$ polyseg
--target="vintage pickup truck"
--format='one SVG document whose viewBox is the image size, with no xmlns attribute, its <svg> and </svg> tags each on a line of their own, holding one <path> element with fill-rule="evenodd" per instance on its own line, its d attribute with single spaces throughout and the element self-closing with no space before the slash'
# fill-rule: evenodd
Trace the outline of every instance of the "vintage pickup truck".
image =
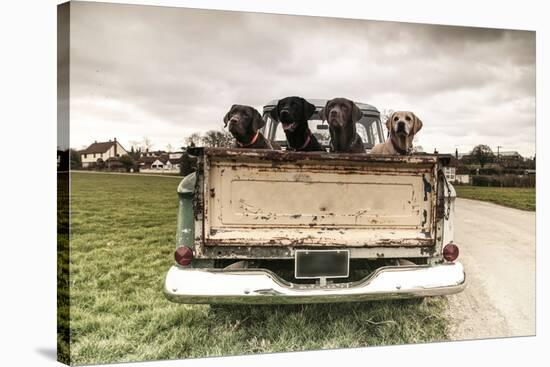
<svg viewBox="0 0 550 367">
<path fill-rule="evenodd" d="M 434 296 L 459 292 L 466 286 L 464 267 L 457 261 L 458 247 L 453 243 L 454 189 L 446 180 L 442 170 L 451 157 L 434 154 L 415 154 L 407 156 L 377 156 L 369 154 L 338 154 L 327 152 L 306 152 L 212 148 L 195 148 L 190 152 L 197 157 L 197 171 L 185 177 L 178 186 L 179 204 L 176 242 L 175 263 L 167 273 L 164 286 L 164 295 L 173 302 L 222 304 L 237 303 L 266 304 L 338 302 Z M 379 110 L 367 104 L 358 104 L 364 114 L 357 128 L 368 150 L 384 139 Z M 267 123 L 262 132 L 285 147 L 284 135 L 268 114 L 278 101 L 272 101 L 263 108 Z M 330 144 L 326 125 L 316 113 L 309 122 L 311 130 L 326 147 Z M 308 100 L 317 106 L 317 113 L 324 105 L 324 100 Z"/>
</svg>

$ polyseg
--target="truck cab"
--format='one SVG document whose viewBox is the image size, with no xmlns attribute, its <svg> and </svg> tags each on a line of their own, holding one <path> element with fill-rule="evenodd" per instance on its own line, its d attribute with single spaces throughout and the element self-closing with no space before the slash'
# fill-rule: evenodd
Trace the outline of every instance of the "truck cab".
<svg viewBox="0 0 550 367">
<path fill-rule="evenodd" d="M 362 118 L 356 124 L 356 130 L 363 142 L 367 152 L 371 150 L 376 144 L 385 142 L 380 114 L 377 108 L 369 104 L 356 102 L 356 104 L 361 110 L 363 114 Z M 327 99 L 308 99 L 309 102 L 316 106 L 316 110 L 308 122 L 309 127 L 312 133 L 328 152 L 330 145 L 330 136 L 327 122 L 322 120 L 319 114 L 320 110 L 326 105 Z M 263 106 L 263 117 L 266 123 L 262 130 L 262 134 L 269 139 L 278 143 L 281 147 L 286 148 L 287 144 L 285 134 L 278 121 L 271 118 L 270 112 L 277 106 L 278 100 L 272 100 Z"/>
</svg>

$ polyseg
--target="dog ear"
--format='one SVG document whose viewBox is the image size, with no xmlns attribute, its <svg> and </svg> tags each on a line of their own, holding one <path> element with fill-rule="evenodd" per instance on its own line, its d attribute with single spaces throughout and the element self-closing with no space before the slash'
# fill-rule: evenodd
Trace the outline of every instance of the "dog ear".
<svg viewBox="0 0 550 367">
<path fill-rule="evenodd" d="M 351 117 L 352 115 L 352 120 L 354 123 L 358 121 L 362 118 L 363 113 L 362 112 L 357 105 L 353 102 L 352 103 L 352 110 Z"/>
<path fill-rule="evenodd" d="M 316 107 L 303 98 L 301 98 L 302 100 L 303 105 L 304 109 L 304 120 L 306 120 L 306 121 L 315 113 Z"/>
<path fill-rule="evenodd" d="M 324 122 L 326 120 L 325 113 L 325 109 L 327 108 L 323 107 L 319 112 L 319 117 L 320 117 L 322 122 Z"/>
<path fill-rule="evenodd" d="M 385 122 L 386 127 L 388 132 L 388 136 L 390 134 L 392 126 L 392 121 L 394 113 L 393 111 L 387 118 Z"/>
<path fill-rule="evenodd" d="M 278 113 L 280 101 L 279 101 L 275 107 L 271 110 L 269 114 L 272 119 L 276 121 L 278 121 Z"/>
<path fill-rule="evenodd" d="M 227 127 L 231 112 L 236 106 L 236 104 L 234 104 L 229 110 L 226 114 L 223 119 L 224 123 L 224 128 Z"/>
<path fill-rule="evenodd" d="M 413 127 L 413 133 L 415 134 L 422 128 L 423 124 L 421 120 L 413 113 L 414 120 Z"/>
<path fill-rule="evenodd" d="M 258 131 L 260 129 L 265 125 L 265 121 L 262 117 L 260 113 L 255 109 L 253 109 L 253 116 L 252 127 L 254 131 Z"/>
<path fill-rule="evenodd" d="M 324 107 L 320 110 L 319 115 L 321 118 L 321 119 L 323 123 L 326 119 L 328 121 L 327 115 L 326 114 L 328 110 L 328 106 L 330 102 L 330 100 L 326 102 L 325 107 Z"/>
</svg>

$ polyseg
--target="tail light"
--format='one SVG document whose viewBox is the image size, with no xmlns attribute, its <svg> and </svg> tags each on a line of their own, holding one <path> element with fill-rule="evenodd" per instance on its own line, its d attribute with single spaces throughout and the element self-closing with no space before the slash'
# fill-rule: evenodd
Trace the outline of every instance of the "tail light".
<svg viewBox="0 0 550 367">
<path fill-rule="evenodd" d="M 193 259 L 193 252 L 189 247 L 185 246 L 180 246 L 182 247 L 177 248 L 174 254 L 175 258 L 175 260 L 179 265 L 186 266 L 190 264 Z"/>
<path fill-rule="evenodd" d="M 443 255 L 444 259 L 450 262 L 454 261 L 458 258 L 459 254 L 459 249 L 455 244 L 451 243 L 448 243 L 443 249 Z"/>
</svg>

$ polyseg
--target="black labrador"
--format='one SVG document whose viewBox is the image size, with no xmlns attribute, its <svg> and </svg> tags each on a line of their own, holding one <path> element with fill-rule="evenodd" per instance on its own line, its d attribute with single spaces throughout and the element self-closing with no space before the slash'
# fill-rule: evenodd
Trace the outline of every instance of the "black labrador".
<svg viewBox="0 0 550 367">
<path fill-rule="evenodd" d="M 335 98 L 328 101 L 320 113 L 321 117 L 328 122 L 331 139 L 331 152 L 365 153 L 365 149 L 361 137 L 357 134 L 356 127 L 356 122 L 360 120 L 362 116 L 362 112 L 354 102 L 345 98 Z"/>
<path fill-rule="evenodd" d="M 255 108 L 248 106 L 234 104 L 224 117 L 224 127 L 228 127 L 228 129 L 235 139 L 235 148 L 262 149 L 273 149 L 280 150 L 280 147 L 263 136 L 259 130 L 265 125 L 265 122 L 260 114 Z"/>
<path fill-rule="evenodd" d="M 300 151 L 323 151 L 325 150 L 312 133 L 308 126 L 308 121 L 315 111 L 315 106 L 301 97 L 291 96 L 279 100 L 277 106 L 272 110 L 270 114 L 273 119 L 280 122 L 286 136 L 289 150 Z"/>
</svg>

